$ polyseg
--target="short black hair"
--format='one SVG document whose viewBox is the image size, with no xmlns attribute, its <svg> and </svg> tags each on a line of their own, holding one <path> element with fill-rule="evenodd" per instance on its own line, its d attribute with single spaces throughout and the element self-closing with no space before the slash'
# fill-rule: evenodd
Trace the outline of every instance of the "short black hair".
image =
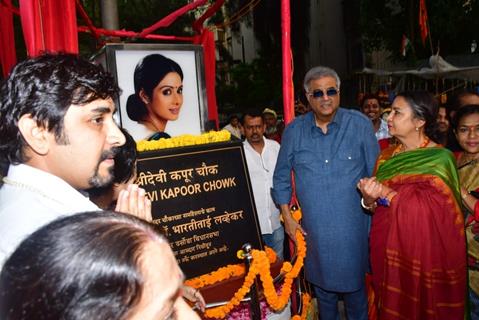
<svg viewBox="0 0 479 320">
<path fill-rule="evenodd" d="M 361 100 L 360 105 L 360 110 L 363 110 L 364 106 L 364 103 L 369 100 L 373 100 L 374 99 L 378 101 L 380 109 L 381 107 L 382 109 L 382 103 L 378 95 L 371 93 L 366 93 Z"/>
<path fill-rule="evenodd" d="M 247 116 L 249 116 L 254 118 L 259 117 L 262 119 L 263 119 L 263 114 L 261 110 L 254 108 L 249 108 L 251 109 L 247 109 L 243 114 L 241 121 L 241 122 L 244 126 L 245 118 Z"/>
<path fill-rule="evenodd" d="M 237 114 L 234 114 L 230 115 L 228 119 L 228 123 L 229 123 L 233 120 L 235 119 L 240 120 L 239 116 Z"/>
<path fill-rule="evenodd" d="M 464 105 L 457 110 L 452 120 L 451 126 L 454 131 L 456 131 L 458 126 L 461 119 L 466 116 L 472 114 L 479 114 L 479 105 Z"/>
<path fill-rule="evenodd" d="M 79 105 L 84 105 L 98 99 L 116 98 L 120 91 L 112 76 L 101 67 L 72 54 L 47 54 L 22 61 L 15 66 L 8 77 L 2 84 L 0 88 L 0 161 L 5 165 L 23 163 L 27 161 L 25 154 L 26 143 L 17 125 L 18 121 L 23 115 L 30 114 L 39 124 L 55 134 L 56 140 L 61 141 L 63 137 L 63 120 L 67 111 L 72 104 Z"/>
<path fill-rule="evenodd" d="M 8 320 L 19 319 L 68 319 L 72 320 L 89 319 L 123 319 L 128 312 L 137 305 L 140 299 L 144 284 L 141 266 L 141 256 L 144 246 L 151 241 L 166 242 L 166 239 L 145 222 L 130 215 L 107 211 L 87 212 L 60 218 L 41 228 L 23 241 L 6 262 L 0 274 L 0 319 Z"/>
<path fill-rule="evenodd" d="M 144 57 L 137 65 L 134 72 L 134 83 L 135 93 L 130 95 L 128 98 L 126 107 L 128 116 L 131 120 L 138 122 L 144 120 L 148 113 L 146 106 L 140 97 L 140 91 L 143 89 L 146 95 L 151 99 L 153 98 L 153 92 L 155 88 L 163 79 L 167 74 L 173 72 L 178 74 L 183 81 L 183 73 L 179 64 L 173 60 L 166 57 L 160 54 L 151 54 Z"/>
<path fill-rule="evenodd" d="M 129 134 L 127 130 L 121 127 L 120 130 L 124 135 L 126 139 L 125 144 L 119 147 L 114 159 L 114 178 L 113 183 L 124 183 L 129 181 L 133 177 L 135 173 L 137 156 L 136 143 L 133 137 Z"/>
</svg>

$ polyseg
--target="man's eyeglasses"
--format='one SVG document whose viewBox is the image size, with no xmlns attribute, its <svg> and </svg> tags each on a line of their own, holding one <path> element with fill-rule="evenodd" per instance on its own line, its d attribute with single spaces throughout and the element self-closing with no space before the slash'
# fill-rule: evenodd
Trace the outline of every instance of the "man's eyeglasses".
<svg viewBox="0 0 479 320">
<path fill-rule="evenodd" d="M 319 89 L 315 90 L 311 93 L 309 93 L 309 95 L 317 99 L 319 98 L 323 98 L 325 94 L 326 95 L 329 97 L 335 96 L 339 93 L 339 89 L 337 89 L 332 87 L 327 89 L 324 91 Z"/>
</svg>

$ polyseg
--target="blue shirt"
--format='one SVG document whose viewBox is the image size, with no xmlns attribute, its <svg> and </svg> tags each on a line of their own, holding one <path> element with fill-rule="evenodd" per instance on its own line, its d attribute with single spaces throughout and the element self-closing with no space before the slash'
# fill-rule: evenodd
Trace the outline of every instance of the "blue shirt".
<svg viewBox="0 0 479 320">
<path fill-rule="evenodd" d="M 326 134 L 316 125 L 313 111 L 296 119 L 285 129 L 273 179 L 273 198 L 278 205 L 289 204 L 292 192 L 290 171 L 293 170 L 296 184 L 296 195 L 303 211 L 302 226 L 307 233 L 307 254 L 305 264 L 306 278 L 315 285 L 329 291 L 342 292 L 352 292 L 361 288 L 368 265 L 368 241 L 369 217 L 362 209 L 360 203 L 361 196 L 356 186 L 361 178 L 371 176 L 379 150 L 371 121 L 358 111 L 339 108 L 333 119 L 328 125 Z"/>
</svg>

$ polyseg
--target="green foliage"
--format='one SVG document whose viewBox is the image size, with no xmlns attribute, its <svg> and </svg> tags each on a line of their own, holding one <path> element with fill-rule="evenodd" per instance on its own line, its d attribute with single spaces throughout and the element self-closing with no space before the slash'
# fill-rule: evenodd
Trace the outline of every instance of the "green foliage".
<svg viewBox="0 0 479 320">
<path fill-rule="evenodd" d="M 118 0 L 117 3 L 120 29 L 139 32 L 155 23 L 167 15 L 189 3 L 189 0 L 170 0 L 166 1 L 148 0 Z M 191 26 L 194 19 L 194 11 L 190 11 L 189 13 L 180 17 L 172 24 L 168 27 L 159 29 L 153 33 L 165 35 L 187 36 L 191 36 L 193 32 Z M 101 8 L 99 0 L 81 0 L 82 4 L 93 23 L 97 27 L 101 27 Z M 80 52 L 91 54 L 98 49 L 97 45 L 91 35 L 83 33 L 79 35 Z M 127 42 L 140 42 L 144 43 L 152 41 L 144 39 L 128 39 Z M 85 23 L 79 16 L 79 25 L 85 25 Z"/>
<path fill-rule="evenodd" d="M 251 0 L 236 0 L 234 1 L 225 1 L 224 7 L 225 11 L 227 17 L 234 17 L 234 15 L 238 13 L 247 3 L 251 2 Z M 239 21 L 244 22 L 245 22 L 247 26 L 251 26 L 252 24 L 251 14 L 246 14 L 241 17 L 241 19 L 233 23 L 229 26 L 234 34 L 238 35 L 240 30 L 239 25 Z"/>
<path fill-rule="evenodd" d="M 220 81 L 217 82 L 216 93 L 218 99 L 218 103 L 220 107 L 220 111 L 229 113 L 234 112 L 241 112 L 249 108 L 254 107 L 263 108 L 268 106 L 281 104 L 281 81 L 274 77 L 273 66 L 267 61 L 260 59 L 256 59 L 251 64 L 243 63 L 237 64 L 230 68 L 229 73 L 231 81 L 227 83 Z"/>
<path fill-rule="evenodd" d="M 228 71 L 231 80 L 229 84 L 222 81 L 217 81 L 216 93 L 218 101 L 220 112 L 232 113 L 233 112 L 241 112 L 251 107 L 262 108 L 273 105 L 277 106 L 281 104 L 281 78 L 274 75 L 278 74 L 278 66 L 272 65 L 272 61 L 263 59 L 256 59 L 250 64 L 242 63 L 235 65 Z M 282 70 L 279 70 L 280 75 Z"/>
<path fill-rule="evenodd" d="M 226 74 L 219 74 L 216 92 L 220 111 L 229 113 L 236 112 L 252 107 L 263 108 L 267 106 L 273 107 L 278 111 L 282 110 L 282 69 L 281 26 L 281 1 L 261 1 L 254 9 L 253 14 L 245 17 L 247 24 L 252 23 L 256 39 L 260 43 L 259 57 L 250 64 L 241 63 L 233 66 L 227 72 L 232 83 L 224 81 Z M 291 45 L 293 53 L 294 72 L 293 76 L 297 88 L 301 88 L 301 82 L 305 72 L 304 52 L 309 49 L 310 0 L 297 1 L 293 0 L 290 2 L 291 20 Z M 232 15 L 243 6 L 246 0 L 239 1 L 226 1 L 225 10 L 228 15 Z M 221 60 L 231 62 L 231 57 L 224 53 L 224 48 L 219 48 Z"/>
<path fill-rule="evenodd" d="M 152 25 L 162 18 L 190 2 L 187 0 L 170 0 L 166 1 L 148 0 L 117 0 L 117 3 L 120 29 L 132 31 L 140 31 Z M 188 34 L 188 28 L 193 20 L 192 12 L 181 17 L 173 23 L 170 27 L 164 28 L 158 30 L 161 34 L 176 35 L 183 35 Z M 100 1 L 96 0 L 81 0 L 82 4 L 89 16 L 97 27 L 101 27 L 101 12 Z"/>
<path fill-rule="evenodd" d="M 121 28 L 125 28 L 128 30 L 139 31 L 154 24 L 159 20 L 167 15 L 189 3 L 191 1 L 183 0 L 170 0 L 166 1 L 150 0 L 118 0 L 118 8 L 120 20 L 119 23 Z M 189 28 L 194 19 L 192 12 L 191 12 L 181 17 L 170 26 L 167 28 L 158 29 L 158 33 L 169 35 L 175 35 L 179 36 L 186 35 L 191 35 L 191 28 Z"/>
</svg>

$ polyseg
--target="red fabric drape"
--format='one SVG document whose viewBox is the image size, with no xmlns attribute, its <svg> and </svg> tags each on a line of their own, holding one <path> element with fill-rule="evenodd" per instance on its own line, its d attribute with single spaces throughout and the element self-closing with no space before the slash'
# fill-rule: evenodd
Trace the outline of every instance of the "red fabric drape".
<svg viewBox="0 0 479 320">
<path fill-rule="evenodd" d="M 160 28 L 169 26 L 170 25 L 178 18 L 183 15 L 189 11 L 194 9 L 201 5 L 205 4 L 207 0 L 195 0 L 194 2 L 190 3 L 168 15 L 168 16 L 161 19 L 161 20 L 157 22 L 153 25 L 143 30 L 142 31 L 139 36 L 142 37 L 153 32 L 154 31 Z"/>
<path fill-rule="evenodd" d="M 11 0 L 4 0 L 0 2 L 0 63 L 2 67 L 2 73 L 5 78 L 11 69 L 16 63 L 16 56 L 14 35 L 13 20 L 13 14 L 12 9 Z"/>
<path fill-rule="evenodd" d="M 290 15 L 290 4 L 289 0 L 281 0 L 281 21 L 282 43 L 282 72 L 283 76 L 282 85 L 283 90 L 284 120 L 286 125 L 290 123 L 294 118 L 294 96 L 293 92 L 294 90 L 292 80 L 292 61 L 290 29 L 291 20 Z"/>
<path fill-rule="evenodd" d="M 61 1 L 51 0 L 19 0 L 22 25 L 28 56 L 35 56 L 41 53 L 42 51 L 78 53 L 78 42 L 75 5 L 75 0 L 65 0 Z"/>
<path fill-rule="evenodd" d="M 215 51 L 215 45 L 214 36 L 212 32 L 206 29 L 203 29 L 201 35 L 195 38 L 194 43 L 196 44 L 200 44 L 203 46 L 204 54 L 205 76 L 207 97 L 208 107 L 208 116 L 209 120 L 215 121 L 216 127 L 217 129 L 219 125 L 218 120 L 218 115 L 216 102 L 215 87 L 215 70 L 216 66 Z"/>
<path fill-rule="evenodd" d="M 429 33 L 428 17 L 427 12 L 426 3 L 425 5 L 425 0 L 420 0 L 419 5 L 419 11 L 418 18 L 419 22 L 420 34 L 423 45 L 425 44 L 425 41 Z"/>
</svg>

